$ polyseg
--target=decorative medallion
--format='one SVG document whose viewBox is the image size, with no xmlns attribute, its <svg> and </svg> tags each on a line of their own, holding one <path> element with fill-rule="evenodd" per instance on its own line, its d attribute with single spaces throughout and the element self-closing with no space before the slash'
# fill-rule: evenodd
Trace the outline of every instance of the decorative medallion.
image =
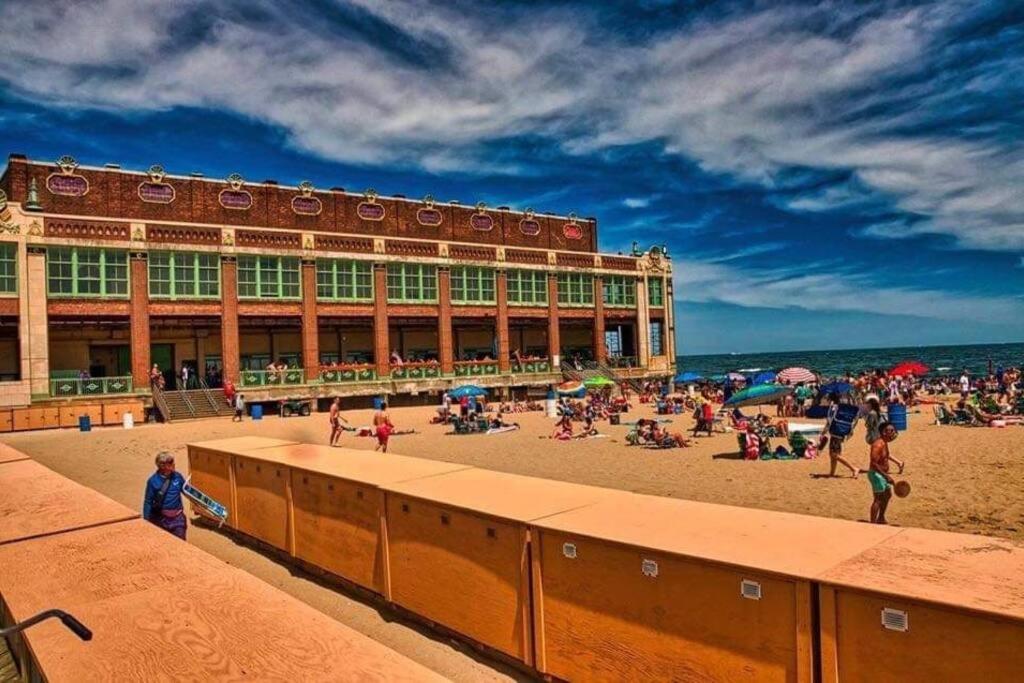
<svg viewBox="0 0 1024 683">
<path fill-rule="evenodd" d="M 89 192 L 89 182 L 84 176 L 75 173 L 79 163 L 72 157 L 65 155 L 58 160 L 59 173 L 52 173 L 46 179 L 45 183 L 50 194 L 73 197 L 81 197 Z"/>
<path fill-rule="evenodd" d="M 13 222 L 13 217 L 10 209 L 8 206 L 8 199 L 6 193 L 0 188 L 0 233 L 20 234 L 20 230 L 19 226 Z"/>
<path fill-rule="evenodd" d="M 145 241 L 145 233 L 141 227 L 135 227 L 132 234 L 132 240 L 139 241 Z"/>
<path fill-rule="evenodd" d="M 291 201 L 291 207 L 294 213 L 299 215 L 316 216 L 320 214 L 323 208 L 321 200 L 312 194 L 315 189 L 313 184 L 307 180 L 299 184 L 300 195 L 294 196 Z"/>
<path fill-rule="evenodd" d="M 162 166 L 158 165 L 152 165 L 147 172 L 150 180 L 141 182 L 138 187 L 137 192 L 139 197 L 144 203 L 169 204 L 173 202 L 176 196 L 176 191 L 173 185 L 163 182 L 166 174 Z"/>
<path fill-rule="evenodd" d="M 237 173 L 233 173 L 226 179 L 230 187 L 220 191 L 218 198 L 221 206 L 228 209 L 237 210 L 247 210 L 251 208 L 253 204 L 253 200 L 252 196 L 248 191 L 243 189 L 244 181 L 243 177 Z"/>
<path fill-rule="evenodd" d="M 38 220 L 33 220 L 28 229 L 27 234 L 30 236 L 43 236 L 43 231 L 42 226 Z"/>
<path fill-rule="evenodd" d="M 569 222 L 564 225 L 562 230 L 563 234 L 566 239 L 579 240 L 583 238 L 583 228 L 577 223 L 577 217 L 575 213 L 569 213 Z"/>
<path fill-rule="evenodd" d="M 377 195 L 376 191 L 372 189 L 368 189 L 364 195 L 364 201 L 360 202 L 357 206 L 356 212 L 358 217 L 364 220 L 377 221 L 381 221 L 385 218 L 386 212 L 385 207 L 377 202 Z"/>
<path fill-rule="evenodd" d="M 525 212 L 525 216 L 519 223 L 519 227 L 522 234 L 529 236 L 535 236 L 540 234 L 541 228 L 540 224 L 534 217 L 534 212 L 531 208 L 527 208 Z"/>
<path fill-rule="evenodd" d="M 229 230 L 225 230 L 222 235 L 222 246 L 234 246 L 235 241 L 233 232 Z"/>
<path fill-rule="evenodd" d="M 303 235 L 303 249 L 308 250 L 315 250 L 315 239 L 314 235 L 308 234 Z"/>
<path fill-rule="evenodd" d="M 443 221 L 443 214 L 435 206 L 435 201 L 432 195 L 427 194 L 423 199 L 424 207 L 417 210 L 416 217 L 419 224 L 423 226 L 432 227 L 440 226 Z"/>
<path fill-rule="evenodd" d="M 494 223 L 493 219 L 489 214 L 485 213 L 486 208 L 486 204 L 481 201 L 476 206 L 477 212 L 471 215 L 470 220 L 470 225 L 474 230 L 483 231 L 492 231 Z"/>
</svg>

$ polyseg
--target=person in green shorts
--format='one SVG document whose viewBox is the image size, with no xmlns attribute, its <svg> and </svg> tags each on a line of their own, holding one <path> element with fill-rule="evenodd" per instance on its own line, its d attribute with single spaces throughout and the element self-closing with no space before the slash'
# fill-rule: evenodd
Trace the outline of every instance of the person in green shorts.
<svg viewBox="0 0 1024 683">
<path fill-rule="evenodd" d="M 904 463 L 898 460 L 890 454 L 889 444 L 897 438 L 898 433 L 894 425 L 888 422 L 881 422 L 878 427 L 879 437 L 871 445 L 870 466 L 867 476 L 873 492 L 873 500 L 870 512 L 870 522 L 877 524 L 888 524 L 885 514 L 893 492 L 891 487 L 896 483 L 889 473 L 891 461 L 899 467 L 899 473 L 903 473 Z"/>
</svg>

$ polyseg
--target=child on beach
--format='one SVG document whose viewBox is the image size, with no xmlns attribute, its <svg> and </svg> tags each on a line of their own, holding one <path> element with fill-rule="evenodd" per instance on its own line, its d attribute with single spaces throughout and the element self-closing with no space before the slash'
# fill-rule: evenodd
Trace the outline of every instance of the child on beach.
<svg viewBox="0 0 1024 683">
<path fill-rule="evenodd" d="M 387 403 L 382 403 L 380 408 L 375 414 L 373 420 L 373 424 L 378 442 L 374 450 L 386 453 L 388 445 L 389 438 L 394 428 L 393 424 L 387 411 Z"/>
<path fill-rule="evenodd" d="M 336 397 L 331 404 L 329 415 L 329 420 L 331 428 L 330 438 L 329 442 L 330 446 L 335 446 L 343 430 L 342 421 L 347 422 L 340 414 L 340 409 L 341 401 L 340 397 Z"/>
<path fill-rule="evenodd" d="M 896 483 L 889 473 L 889 461 L 896 463 L 899 469 L 899 473 L 903 473 L 904 463 L 891 456 L 888 445 L 897 438 L 898 433 L 894 425 L 883 421 L 879 426 L 879 438 L 871 445 L 870 468 L 867 475 L 873 492 L 873 500 L 870 511 L 870 522 L 876 524 L 887 524 L 885 513 L 893 492 L 891 487 Z"/>
</svg>

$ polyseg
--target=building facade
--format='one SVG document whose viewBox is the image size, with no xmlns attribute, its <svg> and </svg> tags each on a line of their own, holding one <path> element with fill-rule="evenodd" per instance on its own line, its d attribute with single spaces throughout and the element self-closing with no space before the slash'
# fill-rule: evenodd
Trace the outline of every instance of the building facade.
<svg viewBox="0 0 1024 683">
<path fill-rule="evenodd" d="M 359 395 L 430 392 L 468 380 L 489 386 L 529 386 L 560 381 L 563 365 L 596 362 L 633 378 L 672 373 L 675 355 L 671 263 L 662 247 L 626 256 L 598 253 L 596 220 L 424 199 L 420 201 L 311 186 L 283 187 L 272 181 L 248 182 L 236 173 L 224 181 L 166 174 L 158 165 L 141 174 L 114 167 L 81 167 L 70 156 L 48 164 L 12 154 L 0 184 L 0 406 L 151 391 L 151 369 L 156 363 L 171 388 L 181 383 L 181 366 L 189 366 L 193 377 L 232 381 L 254 399 L 294 396 Z"/>
</svg>

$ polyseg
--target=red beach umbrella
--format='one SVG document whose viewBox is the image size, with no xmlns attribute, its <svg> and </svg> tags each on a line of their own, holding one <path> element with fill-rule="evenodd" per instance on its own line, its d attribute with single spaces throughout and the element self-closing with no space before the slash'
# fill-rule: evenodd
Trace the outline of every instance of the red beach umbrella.
<svg viewBox="0 0 1024 683">
<path fill-rule="evenodd" d="M 930 372 L 930 368 L 924 364 L 918 361 L 905 361 L 898 364 L 891 369 L 888 374 L 892 376 L 908 376 L 906 375 L 922 376 Z"/>
<path fill-rule="evenodd" d="M 809 369 L 800 367 L 791 367 L 785 369 L 778 373 L 777 378 L 778 382 L 784 384 L 792 384 L 814 382 L 817 380 L 817 376 Z"/>
</svg>

